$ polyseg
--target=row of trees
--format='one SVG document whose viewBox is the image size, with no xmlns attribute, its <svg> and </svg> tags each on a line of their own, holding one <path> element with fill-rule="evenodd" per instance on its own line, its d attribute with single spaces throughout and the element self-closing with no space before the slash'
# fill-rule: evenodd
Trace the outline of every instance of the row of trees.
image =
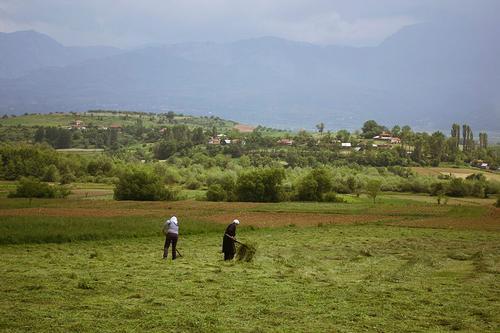
<svg viewBox="0 0 500 333">
<path fill-rule="evenodd" d="M 111 182 L 117 184 L 116 199 L 124 199 L 171 200 L 177 197 L 178 189 L 207 189 L 207 199 L 217 201 L 287 201 L 291 200 L 310 201 L 342 201 L 338 194 L 348 194 L 373 193 L 373 183 L 379 182 L 379 191 L 389 191 L 427 193 L 437 195 L 482 197 L 500 193 L 500 183 L 486 180 L 484 176 L 474 175 L 464 180 L 452 178 L 439 179 L 417 175 L 408 168 L 399 166 L 381 167 L 368 167 L 353 163 L 338 164 L 336 167 L 319 165 L 313 168 L 303 167 L 284 168 L 273 159 L 259 167 L 252 167 L 252 160 L 246 156 L 236 159 L 220 154 L 212 156 L 201 150 L 190 156 L 169 158 L 168 163 L 158 163 L 144 164 L 137 162 L 114 159 L 105 156 L 95 157 L 87 157 L 61 154 L 46 146 L 13 146 L 1 145 L 0 150 L 0 178 L 14 180 L 24 177 L 32 177 L 41 181 L 67 183 L 77 180 L 84 182 Z M 130 176 L 127 172 L 132 169 L 140 170 L 139 176 Z M 135 186 L 129 186 L 134 178 L 138 180 Z"/>
</svg>

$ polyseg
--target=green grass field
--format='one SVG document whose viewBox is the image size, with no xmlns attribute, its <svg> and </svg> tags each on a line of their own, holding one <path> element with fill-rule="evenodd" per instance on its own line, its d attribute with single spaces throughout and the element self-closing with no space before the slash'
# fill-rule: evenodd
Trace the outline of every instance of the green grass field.
<svg viewBox="0 0 500 333">
<path fill-rule="evenodd" d="M 258 254 L 254 263 L 222 262 L 220 252 L 220 231 L 180 237 L 179 247 L 184 257 L 176 261 L 161 260 L 163 240 L 161 236 L 59 244 L 0 246 L 2 276 L 0 306 L 0 330 L 7 332 L 86 332 L 105 331 L 135 332 L 139 331 L 160 332 L 357 332 L 450 331 L 496 332 L 500 328 L 499 279 L 500 242 L 497 233 L 368 226 L 330 226 L 325 227 L 242 230 L 239 234 L 240 239 L 258 243 Z"/>
<path fill-rule="evenodd" d="M 118 202 L 110 200 L 92 200 L 79 196 L 66 199 L 0 199 L 0 332 L 369 332 L 498 332 L 500 328 L 500 211 L 489 204 L 455 203 L 445 206 L 418 200 L 418 196 L 395 197 L 385 194 L 375 206 L 366 198 L 353 198 L 347 204 L 304 203 L 255 204 L 251 203 L 216 203 L 193 201 L 167 202 Z M 222 233 L 226 223 L 233 217 L 242 217 L 237 236 L 241 241 L 257 244 L 257 255 L 252 263 L 224 262 L 220 250 Z M 183 257 L 175 261 L 161 259 L 164 239 L 160 232 L 162 220 L 174 213 L 180 217 L 181 236 L 178 247 Z M 76 184 L 78 190 L 109 191 L 109 184 Z M 1 188 L 10 188 L 10 183 L 3 182 Z M 270 227 L 259 227 L 263 219 Z"/>
</svg>

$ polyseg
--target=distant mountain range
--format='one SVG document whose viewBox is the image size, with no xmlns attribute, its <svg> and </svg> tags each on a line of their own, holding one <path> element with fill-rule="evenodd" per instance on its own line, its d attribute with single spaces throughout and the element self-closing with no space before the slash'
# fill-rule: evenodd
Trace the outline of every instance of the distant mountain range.
<svg viewBox="0 0 500 333">
<path fill-rule="evenodd" d="M 390 126 L 398 124 L 429 130 L 449 127 L 452 122 L 467 123 L 478 130 L 500 131 L 500 45 L 498 37 L 489 28 L 451 20 L 446 22 L 429 22 L 405 27 L 376 47 L 354 47 L 322 46 L 270 37 L 257 38 L 229 43 L 189 43 L 124 50 L 107 47 L 65 47 L 45 35 L 32 31 L 0 34 L 0 113 L 7 114 L 30 112 L 73 111 L 101 108 L 163 112 L 171 110 L 193 114 L 212 114 L 246 123 L 291 128 L 311 127 L 323 121 L 328 129 L 359 128 L 366 119 L 373 119 Z"/>
</svg>

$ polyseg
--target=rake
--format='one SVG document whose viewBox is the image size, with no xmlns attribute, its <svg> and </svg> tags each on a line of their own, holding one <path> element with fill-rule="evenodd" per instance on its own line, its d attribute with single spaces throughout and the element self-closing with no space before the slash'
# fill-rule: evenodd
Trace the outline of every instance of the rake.
<svg viewBox="0 0 500 333">
<path fill-rule="evenodd" d="M 252 245 L 242 243 L 232 236 L 231 236 L 226 233 L 225 235 L 232 239 L 233 240 L 240 245 L 238 248 L 236 255 L 236 259 L 239 261 L 243 261 L 248 262 L 252 261 L 255 255 L 256 251 L 256 247 Z"/>
</svg>

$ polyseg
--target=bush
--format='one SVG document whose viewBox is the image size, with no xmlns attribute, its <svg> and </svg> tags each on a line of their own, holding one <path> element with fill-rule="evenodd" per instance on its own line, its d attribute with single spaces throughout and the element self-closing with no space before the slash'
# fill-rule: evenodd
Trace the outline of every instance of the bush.
<svg viewBox="0 0 500 333">
<path fill-rule="evenodd" d="M 227 194 L 226 192 L 220 184 L 213 184 L 208 187 L 208 190 L 206 194 L 208 202 L 209 201 L 226 201 L 227 199 Z"/>
<path fill-rule="evenodd" d="M 172 200 L 173 192 L 167 190 L 159 177 L 147 171 L 135 169 L 136 170 L 127 171 L 120 175 L 114 190 L 114 198 L 117 200 L 138 200 L 149 201 L 168 200 Z"/>
<path fill-rule="evenodd" d="M 334 192 L 328 192 L 324 194 L 323 193 L 322 201 L 326 202 L 337 203 L 345 203 L 346 201 L 344 198 L 338 195 Z"/>
<path fill-rule="evenodd" d="M 76 179 L 76 177 L 72 174 L 68 173 L 63 175 L 62 176 L 60 180 L 60 184 L 64 185 L 65 184 L 69 184 L 75 181 Z"/>
<path fill-rule="evenodd" d="M 491 180 L 487 182 L 486 187 L 486 193 L 489 194 L 500 194 L 500 182 L 492 180 Z"/>
<path fill-rule="evenodd" d="M 236 186 L 236 177 L 235 173 L 229 172 L 217 172 L 209 176 L 207 180 L 207 184 L 209 188 L 215 185 L 219 185 L 221 189 L 217 187 L 213 190 L 218 192 L 223 191 L 225 196 L 224 201 L 236 201 L 236 196 L 235 192 Z M 212 200 L 215 201 L 222 201 L 220 200 Z"/>
<path fill-rule="evenodd" d="M 279 202 L 281 198 L 282 184 L 285 177 L 284 169 L 280 168 L 265 168 L 263 169 L 257 169 L 241 174 L 238 178 L 236 188 L 236 193 L 239 201 L 260 202 Z"/>
<path fill-rule="evenodd" d="M 56 182 L 59 180 L 60 176 L 59 171 L 55 165 L 52 164 L 46 168 L 43 177 L 43 181 L 50 182 Z"/>
<path fill-rule="evenodd" d="M 63 198 L 69 195 L 71 191 L 65 187 L 56 185 L 52 186 L 39 180 L 32 177 L 22 178 L 21 179 L 15 191 L 9 193 L 8 197 L 39 198 Z"/>
<path fill-rule="evenodd" d="M 457 197 L 462 197 L 468 195 L 468 189 L 465 183 L 462 179 L 458 178 L 453 178 L 450 182 L 447 189 L 446 193 L 448 196 Z"/>
<path fill-rule="evenodd" d="M 437 183 L 432 183 L 430 187 L 430 195 L 433 196 L 441 196 L 445 194 L 446 192 L 446 187 L 444 183 L 440 182 L 435 182 Z"/>
<path fill-rule="evenodd" d="M 298 186 L 298 199 L 305 201 L 321 201 L 324 194 L 332 190 L 332 183 L 330 177 L 327 170 L 323 168 L 313 169 L 313 170 L 301 180 Z"/>
<path fill-rule="evenodd" d="M 202 183 L 196 179 L 188 179 L 185 184 L 186 189 L 195 190 L 199 189 L 202 185 Z"/>
</svg>

